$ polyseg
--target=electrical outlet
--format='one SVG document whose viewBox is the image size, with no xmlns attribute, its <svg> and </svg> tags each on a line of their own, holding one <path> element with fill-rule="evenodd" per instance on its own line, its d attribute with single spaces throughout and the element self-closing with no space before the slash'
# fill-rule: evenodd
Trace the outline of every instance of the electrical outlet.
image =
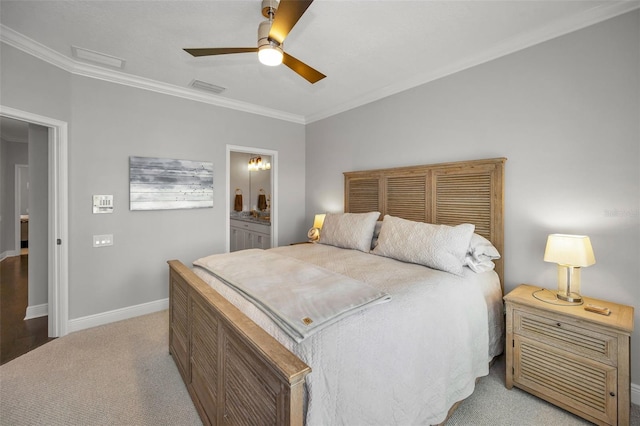
<svg viewBox="0 0 640 426">
<path fill-rule="evenodd" d="M 97 247 L 112 246 L 113 244 L 113 235 L 111 234 L 106 234 L 104 235 L 94 235 L 93 238 L 93 247 Z"/>
</svg>

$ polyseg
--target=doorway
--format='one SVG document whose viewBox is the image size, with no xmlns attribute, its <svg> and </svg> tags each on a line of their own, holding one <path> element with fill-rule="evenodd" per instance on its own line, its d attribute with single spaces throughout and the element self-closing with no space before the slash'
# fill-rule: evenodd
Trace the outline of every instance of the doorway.
<svg viewBox="0 0 640 426">
<path fill-rule="evenodd" d="M 226 252 L 229 252 L 231 248 L 231 213 L 234 209 L 233 199 L 235 194 L 231 187 L 231 175 L 233 166 L 231 162 L 232 153 L 250 154 L 254 156 L 261 156 L 270 157 L 271 161 L 270 176 L 270 183 L 271 193 L 269 199 L 270 234 L 271 240 L 270 247 L 277 247 L 278 241 L 278 151 L 243 146 L 227 145 L 226 152 L 226 228 Z M 246 202 L 249 211 L 257 202 L 257 193 L 256 200 L 251 199 Z M 248 197 L 253 197 L 253 194 Z"/>
<path fill-rule="evenodd" d="M 0 116 L 45 127 L 48 151 L 46 162 L 48 163 L 47 214 L 48 229 L 46 233 L 46 256 L 48 260 L 47 275 L 48 325 L 48 337 L 60 337 L 67 334 L 68 320 L 68 205 L 67 193 L 68 183 L 67 138 L 67 123 L 62 121 L 15 109 L 10 107 L 0 106 Z"/>
</svg>

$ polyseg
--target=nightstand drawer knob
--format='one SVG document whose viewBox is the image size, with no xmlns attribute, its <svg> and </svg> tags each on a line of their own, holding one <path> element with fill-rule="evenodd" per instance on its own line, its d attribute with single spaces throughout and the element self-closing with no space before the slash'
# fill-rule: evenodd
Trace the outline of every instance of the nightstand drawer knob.
<svg viewBox="0 0 640 426">
<path fill-rule="evenodd" d="M 609 392 L 610 396 L 615 397 L 616 396 L 614 392 L 610 392 L 610 394 Z"/>
</svg>

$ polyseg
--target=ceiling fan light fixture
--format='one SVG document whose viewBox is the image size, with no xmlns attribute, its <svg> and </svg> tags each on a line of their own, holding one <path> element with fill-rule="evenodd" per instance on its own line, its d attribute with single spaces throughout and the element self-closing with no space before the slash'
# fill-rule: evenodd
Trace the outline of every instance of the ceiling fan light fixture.
<svg viewBox="0 0 640 426">
<path fill-rule="evenodd" d="M 267 45 L 259 47 L 258 56 L 260 62 L 265 65 L 270 66 L 276 66 L 281 64 L 283 60 L 283 50 L 278 46 Z"/>
<path fill-rule="evenodd" d="M 260 23 L 258 30 L 258 58 L 261 63 L 268 66 L 276 66 L 281 64 L 283 60 L 283 50 L 280 44 L 268 37 L 272 22 L 267 20 Z"/>
</svg>

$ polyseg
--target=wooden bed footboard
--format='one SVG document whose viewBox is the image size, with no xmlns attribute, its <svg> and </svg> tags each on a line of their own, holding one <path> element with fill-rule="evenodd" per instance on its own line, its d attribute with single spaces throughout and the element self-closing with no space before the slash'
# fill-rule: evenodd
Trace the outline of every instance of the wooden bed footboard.
<svg viewBox="0 0 640 426">
<path fill-rule="evenodd" d="M 303 404 L 304 378 L 312 370 L 308 366 L 209 286 L 180 261 L 172 260 L 168 262 L 170 270 L 170 291 L 169 350 L 185 383 L 196 408 L 204 424 L 289 425 L 303 425 Z"/>
</svg>

